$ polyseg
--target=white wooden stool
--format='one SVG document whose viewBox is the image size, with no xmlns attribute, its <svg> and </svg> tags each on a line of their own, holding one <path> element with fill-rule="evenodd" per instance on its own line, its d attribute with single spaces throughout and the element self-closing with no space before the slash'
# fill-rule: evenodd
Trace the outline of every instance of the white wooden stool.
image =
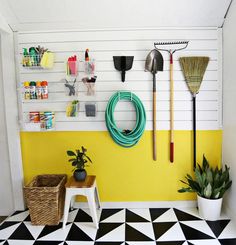
<svg viewBox="0 0 236 245">
<path fill-rule="evenodd" d="M 72 176 L 67 182 L 65 186 L 66 188 L 65 204 L 64 208 L 63 229 L 65 228 L 68 217 L 69 210 L 70 206 L 73 207 L 75 200 L 76 195 L 82 195 L 87 197 L 91 217 L 96 228 L 98 228 L 98 219 L 96 209 L 96 203 L 97 201 L 98 209 L 100 209 L 100 203 L 98 191 L 96 183 L 96 176 L 87 176 L 85 180 L 86 181 L 81 182 L 75 181 L 74 177 Z"/>
</svg>

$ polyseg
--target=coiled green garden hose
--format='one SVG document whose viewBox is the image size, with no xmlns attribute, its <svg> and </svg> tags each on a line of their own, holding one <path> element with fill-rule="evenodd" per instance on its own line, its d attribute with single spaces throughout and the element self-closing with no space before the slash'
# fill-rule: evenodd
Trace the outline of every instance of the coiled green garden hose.
<svg viewBox="0 0 236 245">
<path fill-rule="evenodd" d="M 106 125 L 109 132 L 114 141 L 119 145 L 128 148 L 133 146 L 137 144 L 141 137 L 145 129 L 146 121 L 146 114 L 145 109 L 140 99 L 134 94 L 130 92 L 126 91 L 119 91 L 112 95 L 107 105 L 105 115 Z M 120 100 L 128 100 L 132 102 L 135 108 L 136 114 L 136 123 L 134 128 L 130 131 L 124 130 L 117 128 L 114 118 L 114 112 L 116 105 Z"/>
</svg>

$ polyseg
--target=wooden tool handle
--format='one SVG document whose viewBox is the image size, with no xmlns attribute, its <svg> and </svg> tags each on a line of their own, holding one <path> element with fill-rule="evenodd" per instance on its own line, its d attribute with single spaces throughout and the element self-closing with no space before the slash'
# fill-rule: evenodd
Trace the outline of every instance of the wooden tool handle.
<svg viewBox="0 0 236 245">
<path fill-rule="evenodd" d="M 157 160 L 156 151 L 156 91 L 153 91 L 153 160 L 157 161 L 155 160 Z"/>
<path fill-rule="evenodd" d="M 170 162 L 174 162 L 174 89 L 173 72 L 173 56 L 171 52 L 170 55 Z"/>
<path fill-rule="evenodd" d="M 193 95 L 193 167 L 195 171 L 196 165 L 196 95 Z"/>
</svg>

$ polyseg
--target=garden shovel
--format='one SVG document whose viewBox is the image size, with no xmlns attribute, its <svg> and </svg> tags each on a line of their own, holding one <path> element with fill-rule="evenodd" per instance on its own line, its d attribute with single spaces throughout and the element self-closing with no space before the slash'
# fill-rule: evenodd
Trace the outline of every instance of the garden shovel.
<svg viewBox="0 0 236 245">
<path fill-rule="evenodd" d="M 153 160 L 157 161 L 156 160 L 156 73 L 159 71 L 163 71 L 163 59 L 162 55 L 158 50 L 154 49 L 147 55 L 145 65 L 145 70 L 151 72 L 153 76 Z"/>
</svg>

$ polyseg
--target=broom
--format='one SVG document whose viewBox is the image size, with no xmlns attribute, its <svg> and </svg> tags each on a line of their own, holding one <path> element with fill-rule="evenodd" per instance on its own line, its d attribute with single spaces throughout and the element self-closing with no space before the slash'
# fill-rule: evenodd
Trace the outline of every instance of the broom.
<svg viewBox="0 0 236 245">
<path fill-rule="evenodd" d="M 193 158 L 194 170 L 196 166 L 196 95 L 199 91 L 204 74 L 209 61 L 209 57 L 181 57 L 179 60 L 183 71 L 188 88 L 190 91 L 192 95 L 193 101 L 193 154 L 194 152 Z"/>
</svg>

